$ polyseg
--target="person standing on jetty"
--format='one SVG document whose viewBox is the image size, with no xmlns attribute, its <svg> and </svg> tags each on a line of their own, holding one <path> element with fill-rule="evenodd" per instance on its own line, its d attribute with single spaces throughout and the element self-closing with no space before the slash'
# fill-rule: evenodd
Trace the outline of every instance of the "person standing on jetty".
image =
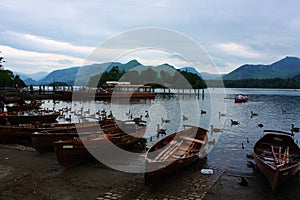
<svg viewBox="0 0 300 200">
<path fill-rule="evenodd" d="M 30 93 L 33 94 L 34 94 L 34 91 L 32 83 L 30 86 Z"/>
</svg>

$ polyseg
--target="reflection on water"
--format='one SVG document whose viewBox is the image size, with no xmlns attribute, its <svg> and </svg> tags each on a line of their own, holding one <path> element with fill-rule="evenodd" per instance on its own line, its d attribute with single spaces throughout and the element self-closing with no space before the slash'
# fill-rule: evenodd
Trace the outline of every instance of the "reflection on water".
<svg viewBox="0 0 300 200">
<path fill-rule="evenodd" d="M 116 119 L 127 120 L 131 114 L 134 117 L 141 117 L 148 122 L 148 127 L 144 137 L 148 139 L 148 148 L 159 139 L 157 136 L 157 127 L 166 129 L 167 134 L 183 129 L 183 124 L 189 124 L 198 125 L 205 129 L 209 130 L 208 160 L 208 165 L 219 167 L 223 167 L 233 171 L 251 173 L 251 169 L 247 168 L 245 154 L 251 153 L 253 144 L 263 135 L 263 129 L 272 129 L 276 130 L 289 131 L 293 122 L 297 128 L 300 126 L 300 90 L 251 89 L 226 89 L 226 94 L 220 89 L 210 89 L 205 91 L 205 95 L 204 99 L 199 99 L 195 96 L 169 96 L 165 97 L 161 95 L 157 96 L 155 100 L 140 103 L 124 104 L 113 104 L 106 102 L 85 102 L 59 103 L 55 104 L 47 101 L 44 106 L 49 108 L 62 109 L 67 107 L 73 109 L 64 114 L 68 115 L 71 114 L 73 123 L 85 119 L 91 119 L 99 117 L 96 113 L 106 109 L 108 114 L 111 110 Z M 238 94 L 243 94 L 249 96 L 249 102 L 238 104 L 234 103 L 233 98 Z M 220 128 L 223 132 L 210 133 L 210 125 L 216 128 Z M 240 125 L 231 126 L 230 119 L 239 121 Z M 259 115 L 251 117 L 251 111 Z M 263 124 L 263 128 L 259 128 L 257 124 Z M 201 114 L 200 110 L 206 111 L 206 114 Z M 183 115 L 187 117 L 187 121 L 182 119 Z M 219 112 L 226 115 L 224 116 L 219 116 Z M 145 118 L 148 111 L 149 117 Z M 282 114 L 282 108 L 286 111 Z M 299 135 L 295 136 L 299 141 Z M 138 166 L 140 161 L 136 161 Z M 169 122 L 165 123 L 166 118 Z M 241 148 L 243 143 L 244 149 Z"/>
</svg>

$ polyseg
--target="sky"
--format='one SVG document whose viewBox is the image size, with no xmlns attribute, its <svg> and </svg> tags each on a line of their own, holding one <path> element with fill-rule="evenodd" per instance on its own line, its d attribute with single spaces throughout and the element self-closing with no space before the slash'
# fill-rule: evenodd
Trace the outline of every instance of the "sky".
<svg viewBox="0 0 300 200">
<path fill-rule="evenodd" d="M 78 1 L 32 0 L 19 1 L 11 0 L 1 0 L 0 5 L 0 56 L 4 57 L 6 61 L 4 68 L 25 73 L 34 73 L 42 71 L 50 71 L 97 62 L 103 62 L 116 61 L 127 62 L 131 59 L 136 59 L 144 65 L 156 65 L 168 63 L 177 68 L 191 65 L 202 71 L 213 73 L 227 73 L 246 63 L 253 64 L 270 64 L 288 56 L 300 57 L 300 1 L 294 0 L 279 1 L 269 0 L 260 1 L 214 0 L 191 0 L 187 1 L 171 0 L 150 1 L 130 0 L 109 1 L 95 0 Z M 215 71 L 203 64 L 203 56 L 197 51 L 185 44 L 186 39 L 199 47 L 215 67 Z M 156 32 L 148 32 L 142 35 L 136 35 L 143 29 L 147 30 L 155 27 Z M 100 56 L 96 59 L 89 59 L 96 51 Z M 181 47 L 189 51 L 183 53 L 179 51 Z M 165 31 L 170 33 L 171 37 L 163 35 Z M 133 46 L 137 38 L 139 46 Z M 130 39 L 125 40 L 129 33 Z M 151 43 L 156 38 L 157 42 Z M 161 46 L 170 48 L 158 48 Z"/>
</svg>

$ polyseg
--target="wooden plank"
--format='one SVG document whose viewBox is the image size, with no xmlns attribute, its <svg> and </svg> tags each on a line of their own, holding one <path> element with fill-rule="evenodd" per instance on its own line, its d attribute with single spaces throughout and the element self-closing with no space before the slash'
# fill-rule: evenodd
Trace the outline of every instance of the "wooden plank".
<svg viewBox="0 0 300 200">
<path fill-rule="evenodd" d="M 278 162 L 278 160 L 276 155 L 274 151 L 273 145 L 271 145 L 272 154 L 273 154 L 276 165 Z"/>
<path fill-rule="evenodd" d="M 171 148 L 174 143 L 170 142 L 166 148 L 156 157 L 155 158 L 154 160 L 159 160 L 162 155 L 163 157 L 163 153 L 164 154 Z M 175 140 L 174 142 L 176 142 Z"/>
<path fill-rule="evenodd" d="M 179 142 L 181 143 L 176 144 L 176 147 L 175 147 L 167 154 L 163 160 L 166 160 L 178 150 L 179 147 L 180 149 L 180 145 L 181 145 L 183 141 Z"/>
<path fill-rule="evenodd" d="M 188 137 L 184 136 L 179 137 L 185 140 L 188 140 L 189 141 L 198 143 L 205 144 L 205 141 L 196 139 L 194 138 L 192 138 Z"/>
</svg>

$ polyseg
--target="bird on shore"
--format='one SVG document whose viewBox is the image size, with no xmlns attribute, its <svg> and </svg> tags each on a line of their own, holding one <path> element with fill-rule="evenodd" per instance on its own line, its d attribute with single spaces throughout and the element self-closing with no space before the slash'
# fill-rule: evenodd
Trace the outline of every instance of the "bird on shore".
<svg viewBox="0 0 300 200">
<path fill-rule="evenodd" d="M 240 123 L 237 121 L 235 121 L 231 119 L 231 125 L 238 125 Z"/>
<path fill-rule="evenodd" d="M 240 177 L 240 180 L 239 185 L 244 186 L 248 186 L 248 182 L 246 178 L 244 177 Z"/>
</svg>

